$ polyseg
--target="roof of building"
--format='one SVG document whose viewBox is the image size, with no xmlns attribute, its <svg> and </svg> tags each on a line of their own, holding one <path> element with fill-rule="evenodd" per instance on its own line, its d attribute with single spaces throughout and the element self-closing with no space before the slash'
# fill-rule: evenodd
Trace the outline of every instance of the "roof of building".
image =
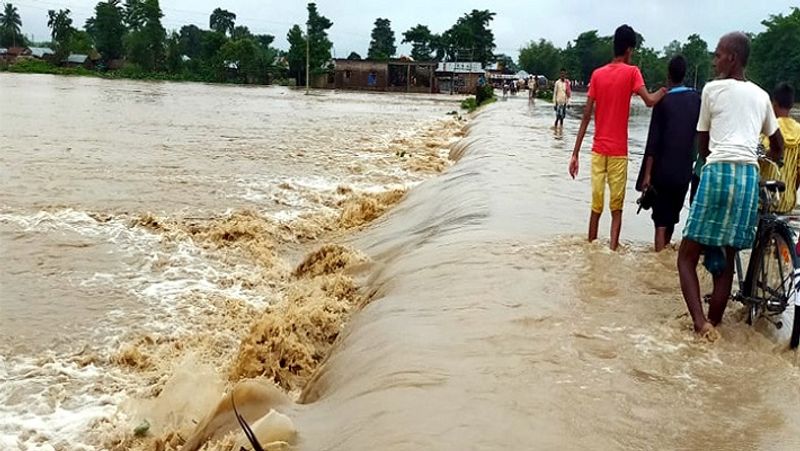
<svg viewBox="0 0 800 451">
<path fill-rule="evenodd" d="M 30 47 L 31 55 L 38 58 L 41 58 L 47 55 L 51 55 L 55 53 L 52 49 L 45 47 Z"/>
<path fill-rule="evenodd" d="M 84 64 L 89 58 L 89 56 L 85 54 L 70 54 L 65 60 L 65 62 L 79 64 Z"/>
<path fill-rule="evenodd" d="M 28 49 L 24 47 L 11 47 L 7 49 L 7 54 L 15 56 L 23 55 L 27 53 Z"/>
<path fill-rule="evenodd" d="M 438 72 L 459 73 L 484 74 L 484 71 L 482 63 L 478 62 L 439 62 L 436 71 Z"/>
</svg>

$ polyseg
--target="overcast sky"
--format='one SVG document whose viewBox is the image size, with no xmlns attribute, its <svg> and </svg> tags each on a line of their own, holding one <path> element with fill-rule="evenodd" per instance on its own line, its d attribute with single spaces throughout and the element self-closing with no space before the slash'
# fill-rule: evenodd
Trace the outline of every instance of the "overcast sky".
<svg viewBox="0 0 800 451">
<path fill-rule="evenodd" d="M 497 52 L 517 56 L 519 47 L 530 40 L 545 38 L 562 47 L 582 31 L 597 29 L 603 34 L 611 34 L 618 24 L 628 23 L 645 37 L 646 45 L 661 49 L 675 38 L 682 41 L 691 33 L 698 33 L 713 47 L 720 35 L 733 30 L 760 32 L 763 28 L 760 22 L 772 14 L 790 12 L 790 7 L 798 4 L 797 0 L 481 0 L 317 0 L 321 13 L 332 20 L 334 25 L 330 31 L 336 57 L 345 57 L 352 51 L 366 55 L 374 20 L 379 17 L 389 18 L 397 38 L 400 53 L 409 53 L 409 46 L 399 46 L 402 32 L 419 23 L 427 25 L 436 34 L 450 27 L 458 17 L 473 9 L 489 9 L 497 14 L 492 25 L 496 38 Z M 209 13 L 216 7 L 221 7 L 237 14 L 237 25 L 247 25 L 253 33 L 267 33 L 276 36 L 276 47 L 287 49 L 286 34 L 291 25 L 304 23 L 306 15 L 305 0 L 161 0 L 161 6 L 165 14 L 163 24 L 168 31 L 192 23 L 207 29 Z M 18 0 L 10 2 L 18 7 L 23 23 L 23 33 L 38 40 L 48 39 L 49 31 L 46 26 L 48 9 L 71 8 L 75 25 L 81 26 L 92 13 L 97 0 Z"/>
</svg>

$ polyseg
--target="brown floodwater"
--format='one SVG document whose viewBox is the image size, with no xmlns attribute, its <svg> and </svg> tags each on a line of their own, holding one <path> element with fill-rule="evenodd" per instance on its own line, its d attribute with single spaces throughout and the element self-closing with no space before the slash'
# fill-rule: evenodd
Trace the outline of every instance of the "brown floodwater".
<svg viewBox="0 0 800 451">
<path fill-rule="evenodd" d="M 390 216 L 354 241 L 376 261 L 367 286 L 376 294 L 370 305 L 355 315 L 318 376 L 300 397 L 305 403 L 295 414 L 302 450 L 528 449 L 582 449 L 787 450 L 800 448 L 800 374 L 797 357 L 768 327 L 748 328 L 734 305 L 721 328 L 722 339 L 714 345 L 694 339 L 678 285 L 674 250 L 657 255 L 650 251 L 651 224 L 646 216 L 635 216 L 632 190 L 628 190 L 621 252 L 609 252 L 606 239 L 593 245 L 583 242 L 589 202 L 588 153 L 584 151 L 580 179 L 569 181 L 566 169 L 578 120 L 571 116 L 561 141 L 550 130 L 552 107 L 513 99 L 489 107 L 472 121 L 461 159 L 446 173 L 415 188 Z M 636 106 L 632 129 L 632 151 L 639 154 L 648 115 Z M 629 171 L 634 177 L 639 165 L 635 154 Z"/>
<path fill-rule="evenodd" d="M 247 243 L 261 266 L 249 264 L 236 247 L 203 245 L 202 237 L 227 240 L 231 233 L 268 232 L 275 223 L 295 228 L 304 213 L 328 214 L 349 188 L 366 193 L 414 185 L 399 205 L 364 230 L 335 238 L 365 254 L 356 278 L 369 303 L 351 316 L 309 381 L 290 394 L 296 402 L 279 408 L 297 427 L 296 450 L 596 449 L 783 450 L 800 448 L 800 373 L 797 356 L 768 325 L 746 326 L 736 305 L 731 307 L 714 345 L 694 339 L 678 285 L 674 251 L 651 253 L 652 226 L 646 213 L 636 216 L 632 185 L 628 188 L 621 252 L 608 251 L 608 217 L 603 218 L 600 241 L 589 245 L 584 239 L 589 207 L 588 140 L 578 181 L 568 179 L 567 165 L 578 123 L 573 112 L 561 137 L 552 133 L 552 106 L 516 96 L 487 107 L 472 118 L 464 137 L 448 147 L 458 161 L 434 178 L 399 161 L 398 151 L 430 144 L 435 137 L 421 132 L 454 108 L 451 98 L 327 93 L 309 98 L 289 90 L 11 76 L 0 79 L 1 98 L 32 96 L 19 113 L 3 107 L 1 120 L 28 134 L 25 140 L 3 129 L 2 169 L 13 176 L 1 181 L 0 242 L 13 263 L 0 273 L 2 320 L 3 345 L 0 444 L 23 449 L 96 449 L 115 428 L 137 425 L 119 411 L 146 410 L 157 434 L 172 427 L 184 434 L 209 410 L 228 382 L 222 381 L 249 321 L 279 296 L 290 277 L 276 259 L 281 247 L 253 239 Z M 176 339 L 197 354 L 176 351 L 175 368 L 153 361 L 165 354 L 138 355 L 148 342 L 106 360 L 103 356 L 142 334 L 154 343 Z M 649 117 L 647 110 L 636 101 L 631 122 L 630 180 L 636 176 Z M 244 209 L 256 209 L 259 216 L 235 214 L 217 229 L 191 225 Z M 90 348 L 98 361 L 85 366 L 71 341 Z M 28 130 L 42 113 L 62 127 Z M 305 253 L 303 242 L 291 243 L 289 253 Z M 133 408 L 129 400 L 138 397 L 150 400 Z M 247 275 L 264 266 L 255 282 Z M 114 368 L 127 361 L 135 370 Z M 453 135 L 450 126 L 433 130 Z M 447 149 L 448 139 L 431 146 Z M 300 309 L 316 320 L 318 312 Z"/>
<path fill-rule="evenodd" d="M 95 422 L 111 416 L 133 395 L 147 396 L 160 388 L 173 360 L 200 349 L 200 362 L 218 368 L 231 359 L 253 315 L 280 295 L 279 283 L 293 259 L 275 261 L 266 274 L 250 254 L 300 253 L 329 217 L 335 217 L 348 197 L 411 187 L 442 169 L 450 140 L 461 125 L 447 113 L 459 108 L 456 97 L 353 94 L 324 92 L 305 97 L 301 91 L 275 88 L 100 80 L 95 78 L 0 74 L 0 251 L 4 259 L 0 279 L 0 449 L 94 449 L 99 445 L 86 435 Z M 142 356 L 138 344 L 176 344 L 170 353 Z M 260 240 L 245 251 L 234 249 L 240 236 Z"/>
</svg>

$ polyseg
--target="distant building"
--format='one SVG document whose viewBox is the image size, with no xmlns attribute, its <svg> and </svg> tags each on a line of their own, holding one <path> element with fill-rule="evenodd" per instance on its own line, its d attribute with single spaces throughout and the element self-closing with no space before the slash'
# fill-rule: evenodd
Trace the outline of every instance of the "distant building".
<svg viewBox="0 0 800 451">
<path fill-rule="evenodd" d="M 0 51 L 0 60 L 11 62 L 15 61 L 19 57 L 24 57 L 30 55 L 30 50 L 25 47 L 11 47 L 9 48 L 5 48 Z"/>
<path fill-rule="evenodd" d="M 435 74 L 436 63 L 430 62 L 418 62 L 408 58 L 402 59 L 392 59 L 388 61 L 334 59 L 334 76 L 333 85 L 336 89 L 351 90 L 362 90 L 396 92 L 429 93 L 435 92 Z"/>
<path fill-rule="evenodd" d="M 46 59 L 51 56 L 54 55 L 54 51 L 52 49 L 45 47 L 30 47 L 30 56 L 39 59 Z"/>
<path fill-rule="evenodd" d="M 83 54 L 71 54 L 61 62 L 63 66 L 70 67 L 83 67 L 89 69 L 94 68 L 94 63 L 89 55 Z"/>
<path fill-rule="evenodd" d="M 479 80 L 486 75 L 482 63 L 478 62 L 447 62 L 445 63 L 438 63 L 435 73 L 438 87 L 438 92 L 443 93 L 472 94 L 476 92 Z"/>
</svg>

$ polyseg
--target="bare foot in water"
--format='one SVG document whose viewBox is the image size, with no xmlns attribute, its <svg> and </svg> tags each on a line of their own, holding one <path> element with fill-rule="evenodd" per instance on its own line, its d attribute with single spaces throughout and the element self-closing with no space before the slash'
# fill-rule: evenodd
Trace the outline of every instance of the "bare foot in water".
<svg viewBox="0 0 800 451">
<path fill-rule="evenodd" d="M 697 336 L 702 339 L 706 340 L 711 343 L 718 341 L 721 337 L 719 332 L 712 324 L 707 322 L 703 326 L 700 331 L 697 332 Z"/>
</svg>

